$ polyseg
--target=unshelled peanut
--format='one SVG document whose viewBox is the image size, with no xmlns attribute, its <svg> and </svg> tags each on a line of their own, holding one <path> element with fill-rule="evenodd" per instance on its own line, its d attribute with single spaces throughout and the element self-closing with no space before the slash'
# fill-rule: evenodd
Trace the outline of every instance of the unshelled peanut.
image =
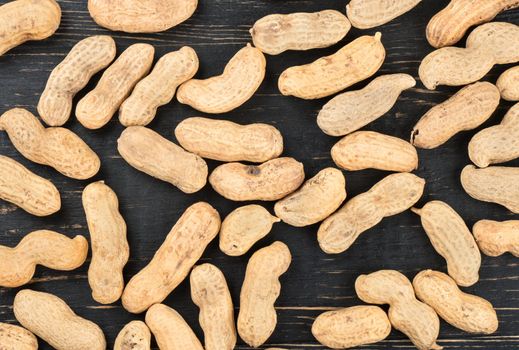
<svg viewBox="0 0 519 350">
<path fill-rule="evenodd" d="M 503 22 L 491 22 L 480 26 L 473 30 L 466 40 L 466 47 L 469 49 L 476 49 L 485 50 L 492 53 L 495 64 L 505 64 L 514 63 L 519 61 L 519 26 L 511 23 Z M 515 0 L 518 4 L 519 7 L 519 1 Z"/>
<path fill-rule="evenodd" d="M 501 93 L 501 97 L 505 100 L 510 101 L 519 101 L 519 66 L 517 66 L 507 70 L 501 74 L 496 83 L 496 85 Z"/>
<path fill-rule="evenodd" d="M 38 350 L 38 342 L 35 336 L 29 331 L 22 327 L 10 324 L 0 322 L 0 349 L 5 350 Z"/>
<path fill-rule="evenodd" d="M 347 15 L 353 26 L 359 29 L 367 29 L 379 26 L 385 24 L 409 11 L 419 4 L 422 0 L 351 0 L 346 6 Z"/>
<path fill-rule="evenodd" d="M 119 333 L 115 341 L 114 350 L 151 350 L 151 333 L 148 327 L 144 322 L 140 321 L 131 321 L 130 323 L 126 324 L 123 328 Z"/>
<path fill-rule="evenodd" d="M 473 227 L 473 234 L 480 249 L 485 255 L 494 257 L 499 256 L 507 252 L 509 252 L 519 258 L 519 220 L 512 220 L 500 222 L 489 220 L 479 220 Z"/>
</svg>

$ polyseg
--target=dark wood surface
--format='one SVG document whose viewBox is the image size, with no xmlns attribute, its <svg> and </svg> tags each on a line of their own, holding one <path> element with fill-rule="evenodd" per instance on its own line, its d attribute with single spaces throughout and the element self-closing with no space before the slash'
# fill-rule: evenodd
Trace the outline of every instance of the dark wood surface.
<svg viewBox="0 0 519 350">
<path fill-rule="evenodd" d="M 397 269 L 411 278 L 420 270 L 430 268 L 445 271 L 445 262 L 434 250 L 422 229 L 418 216 L 408 212 L 389 218 L 363 234 L 347 252 L 339 255 L 326 255 L 319 249 L 316 239 L 317 224 L 303 229 L 277 223 L 271 234 L 254 246 L 250 253 L 242 257 L 228 257 L 219 251 L 216 239 L 206 250 L 201 262 L 210 262 L 224 270 L 238 313 L 239 293 L 247 261 L 253 251 L 276 240 L 287 243 L 293 254 L 292 266 L 282 278 L 282 292 L 277 302 L 278 326 L 265 347 L 276 346 L 292 349 L 323 349 L 310 334 L 313 319 L 323 311 L 362 303 L 355 295 L 353 284 L 357 275 L 383 269 Z M 157 58 L 184 45 L 191 45 L 199 55 L 201 64 L 197 78 L 219 74 L 230 57 L 250 40 L 248 30 L 257 18 L 275 12 L 314 11 L 330 8 L 344 11 L 345 0 L 302 1 L 258 0 L 202 0 L 194 16 L 183 24 L 164 33 L 154 34 L 138 34 L 112 33 L 97 26 L 90 17 L 84 0 L 59 1 L 64 14 L 58 33 L 46 41 L 27 43 L 0 57 L 0 113 L 10 108 L 20 106 L 36 113 L 36 106 L 49 74 L 78 40 L 93 34 L 112 34 L 117 43 L 118 52 L 137 41 L 155 45 Z M 289 52 L 268 58 L 267 77 L 255 96 L 237 110 L 217 117 L 242 123 L 265 122 L 279 127 L 285 138 L 285 154 L 303 161 L 308 179 L 326 166 L 333 166 L 329 151 L 337 139 L 322 134 L 315 121 L 318 111 L 327 100 L 306 101 L 280 95 L 277 89 L 277 78 L 286 67 L 310 62 L 321 56 L 330 54 L 360 35 L 382 31 L 382 40 L 387 50 L 387 59 L 378 74 L 405 72 L 416 77 L 420 60 L 432 50 L 425 38 L 425 27 L 431 16 L 447 4 L 446 0 L 425 0 L 414 10 L 384 26 L 367 31 L 351 30 L 342 42 L 330 48 L 305 52 Z M 116 150 L 116 140 L 123 129 L 116 117 L 100 131 L 86 130 L 72 117 L 66 126 L 79 134 L 102 158 L 102 170 L 92 181 L 103 179 L 118 193 L 122 213 L 128 225 L 131 256 L 125 271 L 126 281 L 146 265 L 184 209 L 196 201 L 205 200 L 215 206 L 223 217 L 241 204 L 224 200 L 208 186 L 194 195 L 185 195 L 172 186 L 137 171 L 123 161 Z M 519 349 L 519 260 L 507 254 L 498 258 L 483 257 L 479 283 L 465 290 L 489 299 L 497 310 L 500 322 L 498 332 L 486 336 L 466 334 L 442 322 L 439 343 L 448 348 Z M 467 144 L 475 130 L 457 135 L 439 149 L 420 151 L 420 166 L 416 173 L 427 180 L 426 192 L 419 204 L 435 199 L 446 201 L 462 215 L 470 227 L 479 219 L 519 219 L 502 207 L 476 201 L 463 192 L 459 180 L 460 171 L 468 163 Z M 36 165 L 25 159 L 15 150 L 5 133 L 0 133 L 0 153 L 14 158 L 35 172 L 53 181 L 61 191 L 63 204 L 61 212 L 48 218 L 36 218 L 5 202 L 0 202 L 0 244 L 14 247 L 25 234 L 37 229 L 52 229 L 71 236 L 78 234 L 88 235 L 81 199 L 81 190 L 90 182 L 68 179 L 47 167 Z M 78 314 L 99 324 L 105 333 L 110 349 L 117 334 L 125 323 L 144 316 L 128 314 L 119 303 L 105 307 L 93 301 L 87 279 L 88 260 L 80 269 L 67 273 L 38 268 L 34 279 L 25 287 L 53 293 L 64 299 Z M 413 125 L 428 109 L 452 95 L 458 89 L 442 87 L 435 91 L 427 91 L 419 81 L 416 87 L 404 93 L 394 108 L 385 116 L 365 128 L 408 139 Z M 150 127 L 172 140 L 174 127 L 186 117 L 202 114 L 175 101 L 161 109 Z M 199 311 L 190 299 L 188 282 L 184 281 L 164 302 L 181 313 L 202 340 L 202 333 L 197 320 Z M 348 197 L 364 192 L 388 173 L 378 171 L 346 172 Z M 16 323 L 11 306 L 18 289 L 0 288 L 0 321 Z M 385 340 L 364 349 L 414 348 L 408 339 L 396 330 Z M 511 104 L 503 101 L 498 110 L 480 129 L 499 122 Z M 519 9 L 499 15 L 496 19 L 519 24 Z M 507 66 L 496 66 L 484 79 L 493 82 Z M 77 96 L 76 101 L 94 86 L 99 75 Z M 237 349 L 250 349 L 240 340 Z M 362 88 L 368 82 L 363 82 L 352 88 Z M 210 161 L 209 165 L 212 170 L 218 163 Z M 40 340 L 41 349 L 50 348 Z M 519 167 L 519 160 L 508 163 Z"/>
</svg>

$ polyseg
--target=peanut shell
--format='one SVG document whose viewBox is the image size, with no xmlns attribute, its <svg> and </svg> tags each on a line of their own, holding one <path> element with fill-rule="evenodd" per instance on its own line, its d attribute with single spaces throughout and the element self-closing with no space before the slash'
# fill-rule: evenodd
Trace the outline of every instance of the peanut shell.
<svg viewBox="0 0 519 350">
<path fill-rule="evenodd" d="M 505 64 L 514 63 L 519 61 L 519 26 L 511 23 L 501 22 L 493 22 L 484 24 L 474 29 L 468 37 L 466 43 L 466 48 L 473 48 L 490 51 L 493 55 L 495 64 Z"/>
<path fill-rule="evenodd" d="M 3 350 L 38 350 L 38 342 L 35 336 L 29 331 L 22 327 L 10 324 L 0 322 L 0 348 Z"/>
<path fill-rule="evenodd" d="M 349 19 L 354 27 L 360 29 L 367 29 L 379 26 L 385 24 L 411 10 L 421 2 L 421 0 L 351 0 L 346 6 L 346 12 Z"/>
<path fill-rule="evenodd" d="M 501 74 L 496 83 L 496 85 L 501 93 L 501 97 L 505 100 L 510 101 L 519 101 L 519 66 L 517 66 L 507 70 Z"/>
<path fill-rule="evenodd" d="M 480 249 L 485 255 L 494 257 L 499 256 L 507 252 L 509 252 L 519 258 L 519 220 L 512 220 L 500 222 L 489 220 L 480 220 L 473 226 L 473 234 Z"/>
<path fill-rule="evenodd" d="M 114 350 L 151 350 L 151 333 L 148 327 L 144 322 L 140 321 L 131 321 L 123 327 L 123 328 L 119 333 L 115 341 Z"/>
</svg>

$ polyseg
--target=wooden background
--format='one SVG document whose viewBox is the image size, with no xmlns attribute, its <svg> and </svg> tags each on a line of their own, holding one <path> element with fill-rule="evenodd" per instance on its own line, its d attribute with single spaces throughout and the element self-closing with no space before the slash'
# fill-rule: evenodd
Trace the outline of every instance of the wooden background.
<svg viewBox="0 0 519 350">
<path fill-rule="evenodd" d="M 331 8 L 344 12 L 345 0 L 293 1 L 265 0 L 202 0 L 194 16 L 183 24 L 164 33 L 154 34 L 138 34 L 112 33 L 97 26 L 89 16 L 85 0 L 58 0 L 63 10 L 62 23 L 57 33 L 48 40 L 27 43 L 0 57 L 0 113 L 19 105 L 34 112 L 50 71 L 60 62 L 76 42 L 90 35 L 111 34 L 116 40 L 119 53 L 132 43 L 145 42 L 155 45 L 157 58 L 184 45 L 191 45 L 199 55 L 201 66 L 197 76 L 201 78 L 219 74 L 230 57 L 250 40 L 248 31 L 254 21 L 267 14 L 300 11 L 314 11 Z M 430 268 L 445 271 L 445 262 L 433 249 L 416 215 L 407 212 L 390 218 L 363 234 L 347 252 L 339 255 L 325 255 L 316 242 L 317 224 L 303 229 L 277 223 L 271 234 L 256 245 L 252 251 L 278 240 L 288 243 L 293 255 L 293 263 L 282 279 L 282 292 L 277 302 L 278 326 L 266 345 L 291 349 L 323 349 L 311 335 L 310 328 L 315 317 L 326 310 L 360 304 L 352 286 L 357 275 L 383 269 L 397 269 L 411 278 L 420 270 Z M 321 56 L 330 54 L 360 35 L 382 31 L 382 40 L 387 50 L 387 60 L 376 75 L 403 72 L 416 77 L 420 60 L 432 50 L 425 38 L 425 26 L 432 15 L 448 4 L 447 0 L 425 0 L 414 10 L 382 27 L 365 31 L 351 30 L 342 42 L 330 48 L 305 52 L 289 52 L 268 58 L 267 77 L 254 97 L 235 111 L 217 117 L 242 123 L 265 122 L 279 127 L 285 138 L 285 154 L 303 161 L 308 179 L 324 167 L 333 166 L 329 152 L 336 139 L 322 134 L 315 121 L 318 111 L 327 100 L 306 101 L 280 95 L 277 89 L 277 78 L 286 67 L 310 62 Z M 172 186 L 134 170 L 122 160 L 116 149 L 116 141 L 123 129 L 116 117 L 100 131 L 86 130 L 72 117 L 66 126 L 79 134 L 102 158 L 102 171 L 91 181 L 104 179 L 119 195 L 122 213 L 127 222 L 132 255 L 125 271 L 126 281 L 146 265 L 184 209 L 196 201 L 205 200 L 215 206 L 223 217 L 240 205 L 223 199 L 208 186 L 194 195 L 185 195 Z M 519 349 L 519 260 L 508 254 L 498 258 L 483 257 L 480 282 L 465 291 L 485 297 L 496 306 L 500 322 L 498 333 L 486 336 L 466 334 L 442 322 L 439 343 L 449 348 Z M 446 201 L 462 215 L 470 227 L 479 219 L 519 219 L 502 207 L 473 200 L 460 188 L 459 173 L 468 162 L 467 144 L 475 130 L 455 136 L 439 149 L 420 151 L 420 165 L 417 174 L 427 180 L 426 192 L 419 204 L 435 199 Z M 0 202 L 0 244 L 14 247 L 25 234 L 37 229 L 53 229 L 68 235 L 88 234 L 81 202 L 81 191 L 87 183 L 66 178 L 50 168 L 33 164 L 18 154 L 4 133 L 0 133 L 0 153 L 14 158 L 38 174 L 51 179 L 61 191 L 63 203 L 61 212 L 48 218 L 36 218 L 5 202 Z M 64 299 L 78 314 L 99 324 L 105 333 L 110 349 L 122 325 L 134 319 L 142 319 L 143 315 L 131 315 L 117 303 L 106 307 L 93 301 L 87 281 L 88 260 L 81 269 L 66 273 L 38 268 L 34 279 L 26 287 L 55 294 Z M 435 91 L 426 91 L 419 81 L 416 88 L 404 92 L 397 104 L 387 115 L 365 128 L 408 139 L 413 125 L 428 109 L 452 95 L 458 89 L 442 87 Z M 239 293 L 247 261 L 252 252 L 242 257 L 228 257 L 220 253 L 216 239 L 205 252 L 202 262 L 210 262 L 224 270 L 238 311 Z M 186 117 L 202 114 L 175 101 L 159 110 L 158 116 L 150 126 L 169 139 L 174 139 L 173 128 Z M 202 340 L 202 333 L 197 320 L 199 311 L 190 299 L 188 282 L 183 282 L 164 302 L 181 313 Z M 346 172 L 348 197 L 364 192 L 388 173 L 378 171 Z M 13 322 L 12 301 L 18 289 L 0 288 L 0 322 Z M 364 349 L 414 348 L 408 339 L 396 330 L 385 340 Z M 502 102 L 498 110 L 483 127 L 498 123 L 512 104 Z M 496 19 L 519 24 L 519 9 L 499 15 Z M 484 79 L 494 82 L 506 66 L 498 66 Z M 94 86 L 99 75 L 77 96 L 76 101 Z M 240 340 L 237 349 L 250 349 Z M 362 82 L 352 89 L 363 87 L 368 82 Z M 210 170 L 218 163 L 209 161 Z M 42 350 L 50 348 L 40 341 Z M 509 163 L 519 167 L 519 160 Z"/>
</svg>

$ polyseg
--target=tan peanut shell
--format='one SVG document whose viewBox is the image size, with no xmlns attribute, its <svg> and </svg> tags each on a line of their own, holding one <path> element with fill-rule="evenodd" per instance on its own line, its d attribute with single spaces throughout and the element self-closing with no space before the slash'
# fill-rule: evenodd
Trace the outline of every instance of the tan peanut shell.
<svg viewBox="0 0 519 350">
<path fill-rule="evenodd" d="M 407 74 L 389 74 L 380 76 L 374 79 L 362 89 L 343 93 L 333 98 L 323 106 L 317 117 L 317 123 L 323 132 L 331 136 L 343 136 L 359 129 L 384 115 L 393 107 L 402 92 L 415 86 L 416 82 L 414 78 Z"/>
<path fill-rule="evenodd" d="M 244 254 L 258 241 L 267 235 L 271 231 L 273 224 L 279 222 L 280 219 L 270 214 L 268 210 L 261 206 L 252 204 L 240 207 L 234 210 L 223 220 L 219 235 L 219 246 L 221 251 L 230 256 L 240 256 Z"/>
<path fill-rule="evenodd" d="M 382 270 L 366 275 L 360 275 L 355 282 L 355 289 L 357 294 L 360 299 L 367 303 L 374 304 L 389 304 L 389 319 L 393 327 L 408 336 L 413 343 L 419 350 L 442 349 L 442 347 L 436 344 L 436 340 L 439 334 L 439 318 L 435 311 L 429 306 L 417 300 L 411 283 L 406 276 L 395 270 Z"/>
<path fill-rule="evenodd" d="M 5 350 L 38 350 L 38 342 L 35 336 L 29 331 L 22 327 L 10 324 L 0 322 L 0 349 Z"/>
<path fill-rule="evenodd" d="M 306 181 L 300 189 L 277 202 L 274 207 L 275 215 L 286 223 L 293 226 L 300 227 L 311 225 L 323 220 L 336 211 L 346 198 L 346 181 L 342 171 L 335 168 L 330 167 L 322 170 L 312 178 Z"/>
<path fill-rule="evenodd" d="M 468 147 L 469 156 L 473 163 L 482 168 L 489 166 L 490 164 L 503 163 L 515 159 L 519 157 L 519 102 L 511 108 L 505 116 L 499 125 L 492 126 L 478 132 L 471 140 Z"/>
<path fill-rule="evenodd" d="M 191 47 L 185 46 L 179 50 L 167 53 L 158 60 L 150 74 L 137 83 L 130 96 L 122 103 L 119 113 L 119 121 L 125 126 L 130 126 L 139 125 L 144 126 L 148 124 L 155 118 L 158 107 L 169 103 L 173 98 L 178 86 L 184 82 L 192 78 L 198 70 L 199 66 L 199 61 L 196 53 Z"/>
<path fill-rule="evenodd" d="M 472 165 L 468 165 L 462 170 L 461 177 L 461 184 L 467 194 L 480 201 L 496 203 L 505 207 L 513 213 L 519 214 L 519 186 L 516 185 L 519 183 L 519 167 L 502 167 L 496 166 L 483 169 L 478 169 Z"/>
<path fill-rule="evenodd" d="M 325 10 L 311 13 L 300 12 L 288 14 L 272 14 L 264 17 L 255 22 L 250 31 L 254 45 L 263 52 L 270 55 L 277 55 L 288 50 L 305 50 L 328 47 L 335 44 L 345 37 L 351 28 L 351 24 L 346 16 L 338 11 L 334 10 Z"/>
<path fill-rule="evenodd" d="M 517 66 L 507 70 L 501 74 L 496 83 L 496 85 L 501 93 L 501 97 L 505 100 L 510 101 L 519 101 L 519 66 Z"/>
<path fill-rule="evenodd" d="M 254 253 L 248 262 L 245 276 L 240 295 L 240 309 L 237 324 L 238 332 L 242 340 L 249 345 L 253 347 L 258 347 L 266 342 L 273 332 L 277 323 L 277 316 L 274 304 L 280 293 L 281 285 L 278 278 L 287 271 L 291 262 L 291 254 L 287 246 L 281 242 L 277 241 L 270 245 L 261 249 Z"/>
<path fill-rule="evenodd" d="M 283 151 L 283 138 L 279 130 L 269 124 L 258 123 L 242 125 L 226 120 L 220 120 L 198 117 L 192 117 L 186 119 L 179 123 L 175 130 L 175 135 L 178 141 L 183 148 L 204 158 L 228 162 L 244 161 L 255 162 L 264 162 L 280 156 Z"/>
<path fill-rule="evenodd" d="M 11 49 L 29 40 L 42 40 L 53 35 L 60 25 L 61 19 L 61 9 L 57 2 L 53 0 L 16 0 L 3 4 L 0 8 L 0 56 Z"/>
<path fill-rule="evenodd" d="M 204 336 L 205 350 L 233 350 L 236 344 L 237 338 L 235 325 L 233 304 L 225 277 L 221 271 L 213 265 L 207 263 L 195 267 L 192 271 L 190 276 L 191 296 L 193 301 L 200 309 L 199 322 L 204 332 Z"/>
<path fill-rule="evenodd" d="M 220 216 L 214 208 L 205 202 L 199 202 L 188 207 L 169 233 L 163 243 L 147 266 L 143 269 L 129 281 L 122 295 L 122 302 L 125 309 L 133 313 L 139 313 L 144 311 L 154 304 L 162 302 L 186 277 L 195 263 L 199 260 L 207 246 L 218 233 L 220 226 Z"/>
<path fill-rule="evenodd" d="M 341 168 L 351 171 L 362 170 L 371 168 L 375 169 L 398 172 L 410 172 L 418 168 L 418 155 L 416 150 L 410 143 L 399 138 L 371 131 L 358 131 L 344 137 L 332 147 L 331 154 L 333 161 Z"/>
<path fill-rule="evenodd" d="M 209 78 L 203 80 L 199 79 L 192 79 L 182 84 L 179 88 L 177 94 L 177 98 L 180 103 L 186 104 L 197 110 L 202 112 L 215 114 L 228 112 L 240 106 L 252 97 L 261 84 L 264 79 L 266 70 L 266 60 L 262 52 L 248 44 L 247 46 L 238 51 L 227 64 L 222 74 Z"/>
<path fill-rule="evenodd" d="M 124 286 L 123 269 L 129 258 L 129 246 L 126 236 L 126 224 L 119 211 L 119 203 L 116 193 L 102 181 L 89 184 L 83 191 L 82 200 L 90 235 L 92 250 L 92 257 L 88 272 L 88 279 L 92 292 L 93 299 L 102 304 L 111 304 L 119 299 L 123 291 Z"/>
<path fill-rule="evenodd" d="M 57 232 L 45 230 L 38 230 L 28 234 L 13 248 L 0 245 L 0 286 L 12 288 L 21 286 L 29 282 L 35 273 L 37 264 L 51 269 L 63 271 L 70 271 L 79 267 L 85 262 L 88 251 L 88 243 L 84 236 L 77 236 L 72 239 Z"/>
<path fill-rule="evenodd" d="M 421 198 L 425 185 L 425 180 L 409 173 L 396 173 L 386 177 L 373 186 L 370 190 L 351 199 L 335 213 L 322 222 L 319 228 L 317 236 L 321 249 L 328 254 L 337 254 L 347 250 L 362 233 L 375 226 L 385 217 L 398 214 L 410 208 Z"/>
<path fill-rule="evenodd" d="M 411 136 L 411 141 L 413 145 L 419 148 L 431 149 L 442 145 L 459 132 L 470 130 L 476 128 L 486 121 L 493 113 L 499 105 L 500 97 L 499 91 L 493 84 L 486 82 L 478 82 L 461 89 L 454 95 L 444 102 L 433 107 L 425 114 L 420 119 L 414 127 Z"/>
<path fill-rule="evenodd" d="M 41 338 L 56 350 L 106 350 L 106 343 L 104 335 L 101 329 L 94 323 L 75 314 L 73 310 L 60 298 L 51 294 L 25 289 L 18 292 L 14 300 L 13 309 L 16 318 L 20 324 Z"/>
<path fill-rule="evenodd" d="M 367 29 L 379 26 L 385 24 L 411 10 L 421 2 L 421 0 L 351 0 L 346 6 L 346 12 L 349 19 L 354 27 L 360 29 Z"/>
<path fill-rule="evenodd" d="M 115 341 L 114 350 L 151 350 L 151 333 L 148 327 L 144 322 L 140 321 L 131 321 L 130 323 L 126 324 L 123 328 L 119 333 Z"/>
<path fill-rule="evenodd" d="M 494 57 L 495 64 L 505 64 L 519 62 L 519 26 L 511 23 L 503 22 L 492 22 L 490 23 L 484 24 L 474 29 L 468 37 L 466 43 L 466 47 L 490 51 Z M 519 5 L 519 1 L 515 2 Z"/>
<path fill-rule="evenodd" d="M 360 305 L 326 312 L 319 315 L 313 323 L 311 331 L 314 337 L 324 346 L 334 349 L 344 349 L 378 342 L 384 340 L 389 334 L 391 330 L 391 325 L 386 312 L 377 306 L 368 305 Z"/>
<path fill-rule="evenodd" d="M 485 255 L 494 257 L 499 256 L 507 252 L 509 252 L 519 258 L 519 220 L 512 220 L 500 222 L 489 220 L 480 220 L 473 226 L 473 234 L 480 249 Z"/>
<path fill-rule="evenodd" d="M 44 128 L 37 118 L 27 110 L 19 108 L 15 108 L 8 111 L 0 116 L 0 130 L 6 131 L 11 141 L 17 150 L 26 158 L 36 163 L 49 166 L 66 176 L 75 179 L 83 180 L 93 177 L 100 170 L 100 159 L 85 142 L 74 133 L 68 129 L 57 127 Z"/>
<path fill-rule="evenodd" d="M 479 279 L 479 271 L 481 264 L 481 255 L 473 236 L 463 220 L 456 211 L 447 204 L 440 201 L 430 201 L 420 209 L 413 208 L 412 211 L 420 216 L 422 225 L 434 248 L 447 262 L 447 269 L 450 276 L 455 280 L 458 285 L 467 287 L 476 283 Z"/>
<path fill-rule="evenodd" d="M 348 87 L 369 77 L 376 73 L 381 66 L 385 58 L 385 49 L 381 42 L 381 34 L 377 33 L 373 36 L 363 36 L 351 42 L 332 55 L 320 58 L 312 63 L 304 65 L 291 67 L 285 70 L 280 76 L 278 82 L 279 89 L 282 94 L 288 96 L 293 96 L 305 99 L 316 99 L 328 96 L 343 90 Z"/>
<path fill-rule="evenodd" d="M 491 303 L 480 297 L 462 292 L 451 277 L 441 272 L 430 270 L 424 270 L 417 274 L 413 280 L 413 287 L 418 298 L 435 310 L 440 317 L 455 327 L 470 333 L 477 333 L 490 334 L 495 332 L 498 327 L 498 321 L 496 312 Z"/>
<path fill-rule="evenodd" d="M 229 163 L 218 166 L 209 177 L 209 181 L 215 191 L 227 199 L 235 201 L 249 201 L 253 200 L 270 201 L 278 200 L 295 191 L 303 182 L 305 178 L 303 164 L 292 158 L 286 157 L 271 160 L 259 165 L 247 165 L 239 163 Z"/>
<path fill-rule="evenodd" d="M 88 0 L 88 9 L 91 16 L 98 25 L 114 31 L 121 31 L 133 33 L 148 33 L 165 31 L 183 22 L 192 16 L 196 9 L 198 4 L 198 0 L 110 0 Z"/>
<path fill-rule="evenodd" d="M 152 130 L 141 126 L 132 126 L 125 129 L 118 140 L 118 150 L 121 156 L 133 167 L 151 176 L 170 183 L 186 193 L 193 193 L 198 191 L 205 186 L 207 180 L 208 170 L 206 162 L 198 156 L 184 150 L 180 147 Z"/>
<path fill-rule="evenodd" d="M 116 53 L 116 48 L 115 41 L 109 36 L 103 35 L 89 37 L 80 41 L 72 48 L 63 61 L 54 68 L 49 77 L 45 89 L 40 97 L 38 104 L 38 113 L 46 124 L 50 126 L 61 126 L 67 122 L 71 114 L 74 96 L 87 85 L 92 76 L 109 65 L 115 57 Z"/>
</svg>

